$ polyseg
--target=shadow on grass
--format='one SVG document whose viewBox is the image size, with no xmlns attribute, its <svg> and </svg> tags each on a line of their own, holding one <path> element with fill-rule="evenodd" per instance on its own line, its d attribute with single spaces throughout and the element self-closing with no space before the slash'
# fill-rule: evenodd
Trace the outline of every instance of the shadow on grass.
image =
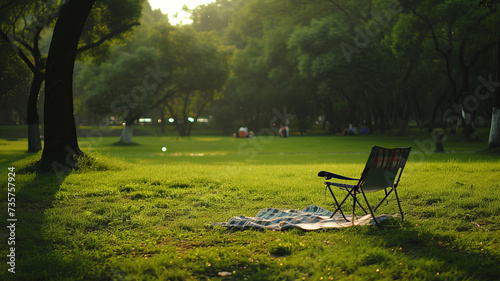
<svg viewBox="0 0 500 281">
<path fill-rule="evenodd" d="M 8 153 L 0 153 L 0 157 L 4 159 L 1 159 L 0 162 L 0 168 L 3 170 L 1 171 L 6 171 L 9 166 L 11 166 L 11 163 L 18 162 L 16 161 L 22 160 L 32 155 L 34 155 L 27 152 L 23 153 L 20 153 L 13 156 L 11 153 L 7 154 Z"/>
<path fill-rule="evenodd" d="M 365 234 L 371 238 L 382 239 L 386 242 L 385 247 L 399 249 L 410 259 L 416 261 L 426 260 L 429 261 L 437 261 L 440 265 L 440 272 L 457 272 L 457 276 L 458 280 L 498 280 L 498 273 L 500 270 L 500 257 L 491 252 L 485 251 L 472 245 L 465 245 L 457 243 L 454 237 L 429 232 L 421 229 L 417 226 L 410 225 L 406 220 L 401 227 L 389 229 L 371 227 L 367 229 Z"/>
<path fill-rule="evenodd" d="M 78 272 L 74 270 L 81 267 L 81 262 L 66 260 L 61 254 L 54 251 L 55 247 L 52 240 L 47 239 L 47 230 L 44 229 L 45 223 L 46 211 L 53 207 L 54 201 L 64 179 L 69 174 L 66 174 L 61 177 L 53 173 L 37 173 L 30 180 L 23 182 L 22 186 L 16 185 L 15 217 L 17 220 L 15 223 L 15 245 L 11 245 L 15 248 L 15 274 L 8 272 L 6 268 L 0 274 L 0 280 L 54 280 L 79 279 Z M 7 261 L 6 255 L 2 255 L 2 263 L 6 265 Z M 17 178 L 24 176 L 29 177 L 30 174 L 22 175 L 18 173 Z"/>
<path fill-rule="evenodd" d="M 477 154 L 484 155 L 489 155 L 494 154 L 492 155 L 500 156 L 500 146 L 499 148 L 485 149 L 477 152 Z"/>
<path fill-rule="evenodd" d="M 100 278 L 91 261 L 80 255 L 67 255 L 72 251 L 63 249 L 72 245 L 61 246 L 67 237 L 57 237 L 52 230 L 66 227 L 67 221 L 60 221 L 58 225 L 48 221 L 48 212 L 51 208 L 56 207 L 57 194 L 60 190 L 63 182 L 70 173 L 66 172 L 40 172 L 40 162 L 38 157 L 25 162 L 23 166 L 16 168 L 15 216 L 16 220 L 15 225 L 15 255 L 16 259 L 14 276 L 6 270 L 0 273 L 0 280 L 12 280 L 12 276 L 19 280 L 86 280 Z M 90 153 L 79 158 L 77 166 L 71 173 L 81 172 L 100 171 L 114 169 L 119 170 L 123 169 L 119 162 L 111 161 L 97 153 Z M 2 255 L 1 262 L 7 263 L 7 255 Z M 4 211 L 3 216 L 8 216 Z"/>
</svg>

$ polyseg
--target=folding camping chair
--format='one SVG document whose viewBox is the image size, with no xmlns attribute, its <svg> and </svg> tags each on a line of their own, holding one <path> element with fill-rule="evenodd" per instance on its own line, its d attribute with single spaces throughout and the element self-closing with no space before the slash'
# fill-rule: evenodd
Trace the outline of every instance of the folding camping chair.
<svg viewBox="0 0 500 281">
<path fill-rule="evenodd" d="M 335 211 L 333 212 L 332 217 L 339 211 L 344 219 L 349 222 L 342 209 L 343 205 L 350 196 L 353 200 L 353 220 L 354 222 L 355 206 L 357 205 L 367 214 L 369 214 L 357 198 L 357 194 L 361 193 L 368 209 L 373 219 L 378 226 L 380 225 L 375 216 L 375 212 L 384 201 L 386 201 L 389 195 L 394 192 L 401 216 L 402 221 L 404 219 L 397 191 L 397 187 L 399 182 L 411 149 L 411 147 L 390 149 L 374 146 L 371 151 L 365 167 L 359 179 L 347 177 L 324 171 L 319 172 L 318 176 L 326 178 L 325 182 L 337 206 Z M 374 209 L 370 204 L 365 193 L 375 192 L 385 190 L 385 195 Z M 349 192 L 346 196 L 339 204 L 331 188 L 332 185 Z M 354 180 L 358 181 L 356 185 L 347 184 L 328 181 L 333 178 L 343 180 Z"/>
</svg>

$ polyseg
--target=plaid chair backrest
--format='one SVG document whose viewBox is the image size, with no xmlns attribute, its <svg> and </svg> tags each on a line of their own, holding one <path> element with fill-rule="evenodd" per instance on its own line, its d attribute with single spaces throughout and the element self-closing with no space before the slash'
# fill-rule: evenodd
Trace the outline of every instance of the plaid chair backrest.
<svg viewBox="0 0 500 281">
<path fill-rule="evenodd" d="M 361 177 L 359 184 L 367 192 L 372 192 L 382 190 L 388 187 L 394 186 L 398 170 L 404 168 L 411 149 L 411 147 L 390 149 L 374 146 L 371 152 L 364 170 Z"/>
<path fill-rule="evenodd" d="M 406 162 L 407 154 L 405 153 L 408 149 L 404 148 L 388 149 L 374 146 L 372 150 L 368 162 L 372 162 L 371 167 L 381 169 L 395 169 L 404 167 Z"/>
</svg>

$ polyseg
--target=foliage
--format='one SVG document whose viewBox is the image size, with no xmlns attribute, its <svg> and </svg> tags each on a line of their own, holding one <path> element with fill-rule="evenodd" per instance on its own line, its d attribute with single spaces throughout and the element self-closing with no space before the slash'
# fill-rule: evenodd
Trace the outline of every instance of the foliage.
<svg viewBox="0 0 500 281">
<path fill-rule="evenodd" d="M 28 151 L 35 152 L 41 150 L 40 123 L 38 112 L 38 97 L 46 76 L 46 60 L 51 58 L 46 56 L 50 47 L 54 48 L 53 42 L 58 43 L 58 38 L 53 33 L 54 23 L 65 14 L 59 10 L 69 3 L 58 0 L 48 1 L 38 1 L 27 0 L 23 1 L 2 1 L 0 8 L 0 36 L 3 43 L 10 46 L 19 59 L 8 57 L 10 63 L 17 63 L 21 62 L 32 72 L 31 83 L 25 111 L 18 108 L 18 112 L 25 113 L 21 122 L 29 124 L 28 131 L 29 144 Z M 127 30 L 136 25 L 141 13 L 141 4 L 144 0 L 116 1 L 112 0 L 92 1 L 92 12 L 81 25 L 84 25 L 83 35 L 73 28 L 72 34 L 78 33 L 76 53 L 85 54 L 79 58 L 86 58 L 91 57 L 95 60 L 101 60 L 105 58 L 111 39 L 117 42 L 124 38 Z M 72 115 L 60 119 L 73 118 L 73 112 L 72 93 L 70 103 L 61 106 L 61 113 L 66 109 Z M 66 61 L 74 60 L 68 47 L 66 55 L 56 50 L 57 55 L 64 56 Z M 44 128 L 50 128 L 50 116 L 44 116 L 44 120 L 48 126 Z M 23 95 L 13 96 L 17 101 L 22 100 Z M 71 37 L 66 34 L 62 40 L 67 40 Z M 47 133 L 49 144 L 51 139 L 51 133 Z M 54 110 L 48 110 L 49 114 L 55 114 Z M 47 67 L 52 67 L 52 61 Z M 46 88 L 53 89 L 51 85 Z M 51 77 L 51 71 L 47 74 Z M 57 77 L 62 81 L 63 77 Z M 70 29 L 75 27 L 66 26 Z M 72 134 L 67 132 L 66 136 Z M 72 84 L 72 80 L 67 82 Z M 75 146 L 73 150 L 78 150 Z"/>
<path fill-rule="evenodd" d="M 29 82 L 31 75 L 29 71 L 16 56 L 11 47 L 10 44 L 0 41 L 0 60 L 2 63 L 0 66 L 0 91 L 1 108 L 2 106 L 0 121 L 3 125 L 8 124 L 14 124 L 17 122 L 24 123 L 25 112 L 26 102 L 25 104 L 26 96 L 28 92 Z M 18 120 L 14 120 L 12 110 L 14 110 L 21 115 Z"/>
<path fill-rule="evenodd" d="M 115 46 L 109 61 L 96 65 L 89 63 L 83 65 L 81 73 L 77 79 L 77 84 L 85 95 L 85 103 L 94 112 L 102 115 L 111 114 L 118 120 L 124 120 L 129 124 L 156 108 L 166 107 L 169 114 L 178 120 L 178 128 L 182 135 L 189 135 L 190 128 L 186 127 L 188 116 L 197 118 L 211 101 L 218 98 L 230 74 L 229 66 L 233 53 L 231 48 L 223 45 L 214 32 L 195 32 L 191 27 L 172 27 L 163 16 L 163 21 L 155 22 L 145 22 L 135 30 L 132 39 L 122 46 Z"/>
<path fill-rule="evenodd" d="M 149 108 L 154 99 L 153 95 L 141 93 L 137 87 L 143 86 L 143 75 L 137 75 L 137 70 L 144 70 L 148 67 L 156 64 L 156 51 L 151 47 L 144 46 L 136 49 L 134 53 L 124 53 L 120 56 L 105 62 L 97 66 L 90 63 L 84 65 L 81 73 L 75 81 L 77 85 L 81 85 L 85 93 L 86 104 L 95 112 L 102 114 L 107 114 L 115 110 L 115 115 L 120 119 L 124 119 L 130 114 L 134 116 L 141 113 L 130 113 L 133 112 L 143 112 Z M 134 95 L 130 94 L 132 89 L 135 89 Z M 126 106 L 118 106 L 118 103 L 123 104 Z M 123 97 L 121 100 L 120 95 Z"/>
<path fill-rule="evenodd" d="M 478 96 L 476 77 L 487 75 L 491 75 L 491 71 L 495 69 L 493 64 L 486 61 L 494 55 L 492 46 L 497 45 L 498 37 L 494 28 L 500 19 L 498 15 L 491 10 L 478 8 L 477 3 L 469 1 L 421 1 L 416 5 L 410 6 L 408 14 L 400 19 L 393 34 L 394 42 L 399 45 L 395 51 L 401 48 L 406 52 L 411 51 L 425 52 L 429 56 L 433 56 L 434 60 L 442 69 L 446 70 L 446 82 L 445 96 L 450 110 L 443 112 L 445 118 L 451 118 L 455 121 L 452 125 L 456 128 L 461 124 L 466 128 L 464 132 L 468 138 L 473 138 L 474 127 L 464 115 L 475 115 L 479 108 L 479 104 L 471 106 L 468 102 L 474 95 Z M 422 43 L 420 50 L 411 45 L 416 39 Z M 407 40 L 408 34 L 420 34 L 413 40 Z M 481 98 L 482 102 L 488 98 Z"/>
<path fill-rule="evenodd" d="M 487 93 L 474 100 L 475 89 L 481 85 L 481 78 L 495 73 L 495 66 L 491 58 L 497 56 L 492 47 L 497 43 L 498 33 L 495 29 L 500 18 L 494 9 L 484 9 L 475 1 L 414 1 L 410 2 L 386 1 L 310 1 L 306 4 L 301 1 L 251 1 L 222 1 L 197 8 L 194 12 L 195 28 L 203 28 L 200 24 L 206 22 L 207 28 L 217 30 L 225 39 L 227 44 L 236 46 L 239 50 L 234 61 L 234 73 L 224 98 L 215 104 L 213 112 L 224 126 L 233 128 L 245 124 L 256 129 L 267 128 L 274 109 L 287 106 L 295 116 L 294 123 L 309 124 L 298 129 L 303 133 L 316 119 L 329 127 L 331 133 L 340 132 L 349 123 L 359 126 L 366 125 L 372 130 L 390 133 L 395 129 L 403 136 L 410 120 L 428 128 L 463 125 L 466 138 L 475 138 L 474 122 L 476 118 L 487 119 L 491 117 L 491 105 Z M 229 114 L 234 116 L 229 123 L 225 117 Z M 468 117 L 462 119 L 461 108 Z"/>
<path fill-rule="evenodd" d="M 251 0 L 219 0 L 192 10 L 193 27 L 177 27 L 170 31 L 164 16 L 158 11 L 152 11 L 146 2 L 141 20 L 144 26 L 124 48 L 111 39 L 89 53 L 100 64 L 113 51 L 120 49 L 132 53 L 142 44 L 157 48 L 162 69 L 171 74 L 168 87 L 174 88 L 188 78 L 192 81 L 203 81 L 191 78 L 210 70 L 203 68 L 198 74 L 190 76 L 168 68 L 172 65 L 193 65 L 199 61 L 176 57 L 178 51 L 190 53 L 183 45 L 203 44 L 188 38 L 211 30 L 211 40 L 236 48 L 234 61 L 220 56 L 221 63 L 231 68 L 211 77 L 230 77 L 226 86 L 218 88 L 220 98 L 206 106 L 205 114 L 213 115 L 217 126 L 231 132 L 243 124 L 253 130 L 268 129 L 277 109 L 287 108 L 291 118 L 279 122 L 290 122 L 303 134 L 317 122 L 331 133 L 340 133 L 349 122 L 358 127 L 367 125 L 372 131 L 404 135 L 410 122 L 429 128 L 439 127 L 456 129 L 460 124 L 467 139 L 476 138 L 476 125 L 487 125 L 491 115 L 492 87 L 484 87 L 484 81 L 492 82 L 496 69 L 495 60 L 498 41 L 497 27 L 500 15 L 497 11 L 497 1 L 403 1 L 383 0 L 359 1 L 335 0 L 331 1 L 317 0 L 305 2 L 298 0 L 273 1 Z M 126 26 L 134 24 L 139 15 L 140 1 L 104 1 L 98 1 L 81 42 L 81 46 L 114 32 L 120 18 Z M 32 1 L 18 1 L 2 8 L 0 14 L 3 24 L 14 19 L 8 15 L 26 3 L 40 7 L 46 4 Z M 149 115 L 158 109 L 162 115 L 184 111 L 179 109 L 167 113 L 165 99 L 158 105 L 162 108 L 148 109 Z M 189 92 L 184 87 L 176 104 Z M 115 38 L 125 39 L 133 33 L 127 32 Z M 80 109 L 79 114 L 90 115 L 86 109 Z M 51 18 L 45 17 L 47 23 L 52 22 Z"/>
<path fill-rule="evenodd" d="M 50 42 L 45 38 L 50 38 L 52 29 L 58 14 L 59 8 L 62 3 L 58 0 L 48 1 L 38 1 L 27 0 L 23 1 L 12 1 L 3 8 L 0 20 L 3 42 L 9 43 L 14 51 L 33 72 L 37 70 L 43 71 L 45 67 L 44 63 Z M 112 42 L 118 42 L 126 38 L 128 29 L 136 24 L 141 15 L 141 0 L 118 1 L 112 0 L 99 0 L 96 4 L 87 22 L 79 45 L 82 58 L 93 58 L 98 61 L 102 61 L 105 57 Z M 82 53 L 85 49 L 91 51 Z"/>
<path fill-rule="evenodd" d="M 109 48 L 113 43 L 119 43 L 130 37 L 132 26 L 136 26 L 141 18 L 144 0 L 102 0 L 96 2 L 87 21 L 80 40 L 80 48 L 84 47 L 87 51 L 83 53 L 80 49 L 81 58 L 91 58 L 97 62 L 101 62 L 108 56 Z"/>
<path fill-rule="evenodd" d="M 231 20 L 235 11 L 244 4 L 244 0 L 219 0 L 203 5 L 198 6 L 191 11 L 191 17 L 193 21 L 192 25 L 195 30 L 200 31 L 212 31 L 214 30 L 222 34 L 227 27 L 231 24 Z"/>
</svg>

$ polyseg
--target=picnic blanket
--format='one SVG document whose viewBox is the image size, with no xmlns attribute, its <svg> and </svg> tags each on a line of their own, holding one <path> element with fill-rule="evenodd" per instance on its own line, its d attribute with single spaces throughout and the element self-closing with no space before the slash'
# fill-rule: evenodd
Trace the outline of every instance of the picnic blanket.
<svg viewBox="0 0 500 281">
<path fill-rule="evenodd" d="M 262 229 L 283 230 L 294 228 L 298 228 L 306 230 L 313 230 L 348 227 L 354 225 L 366 225 L 370 224 L 374 225 L 375 223 L 369 214 L 361 217 L 356 217 L 353 224 L 352 219 L 352 215 L 345 215 L 350 222 L 346 222 L 340 214 L 337 214 L 331 218 L 329 217 L 334 213 L 330 211 L 315 205 L 306 207 L 302 210 L 271 208 L 262 209 L 255 217 L 249 217 L 241 215 L 233 217 L 227 222 L 219 224 L 228 227 L 243 229 L 252 228 Z M 379 222 L 395 215 L 387 215 L 383 214 L 376 217 Z"/>
</svg>

